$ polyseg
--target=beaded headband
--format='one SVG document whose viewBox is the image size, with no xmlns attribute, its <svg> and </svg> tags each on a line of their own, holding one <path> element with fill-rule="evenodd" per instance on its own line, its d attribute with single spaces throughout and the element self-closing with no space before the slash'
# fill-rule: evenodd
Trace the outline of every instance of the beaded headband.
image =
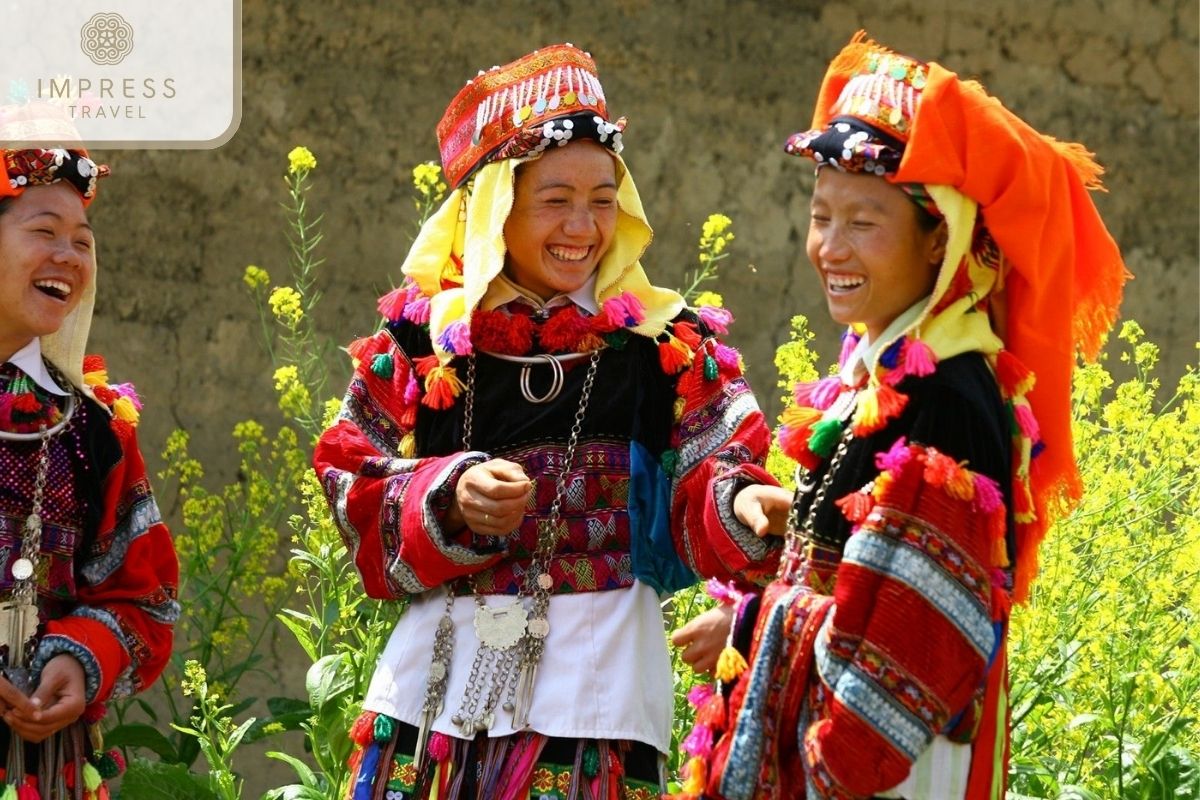
<svg viewBox="0 0 1200 800">
<path fill-rule="evenodd" d="M 98 179 L 109 175 L 111 171 L 107 165 L 97 165 L 88 155 L 85 149 L 49 149 L 1 150 L 0 165 L 4 170 L 4 180 L 0 184 L 0 197 L 17 196 L 27 188 L 33 186 L 49 185 L 61 181 L 67 181 L 80 193 L 86 207 L 96 195 Z"/>
<path fill-rule="evenodd" d="M 606 101 L 591 56 L 568 43 L 542 48 L 505 65 L 482 71 L 465 85 L 452 100 L 436 128 L 444 174 L 451 187 L 459 186 L 478 168 L 493 161 L 539 153 L 550 146 L 560 146 L 579 136 L 587 136 L 619 154 L 625 119 L 609 122 Z"/>
</svg>

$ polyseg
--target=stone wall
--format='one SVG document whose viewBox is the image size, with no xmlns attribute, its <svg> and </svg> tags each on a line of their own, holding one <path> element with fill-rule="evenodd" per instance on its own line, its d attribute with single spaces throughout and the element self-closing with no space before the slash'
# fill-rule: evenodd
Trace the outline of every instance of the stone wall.
<svg viewBox="0 0 1200 800">
<path fill-rule="evenodd" d="M 319 159 L 311 201 L 325 216 L 322 328 L 341 344 L 374 328 L 374 298 L 394 282 L 412 233 L 410 167 L 437 155 L 433 129 L 448 98 L 478 69 L 506 61 L 542 44 L 569 40 L 593 52 L 614 113 L 629 116 L 625 153 L 658 236 L 644 263 L 659 283 L 677 286 L 693 261 L 700 223 L 714 210 L 733 217 L 737 238 L 718 287 L 739 319 L 731 339 L 744 351 L 752 380 L 777 412 L 771 355 L 795 312 L 811 318 L 822 352 L 834 357 L 836 335 L 803 252 L 811 169 L 781 154 L 783 138 L 806 125 L 825 64 L 860 26 L 893 48 L 939 62 L 982 83 L 1041 131 L 1088 144 L 1107 169 L 1107 189 L 1095 198 L 1137 279 L 1129 287 L 1123 314 L 1139 320 L 1161 348 L 1171 377 L 1194 361 L 1198 322 L 1197 35 L 1199 24 L 1196 0 L 997 0 L 987 3 L 885 0 L 704 0 L 682 3 L 624 0 L 595 3 L 453 0 L 438 4 L 244 0 L 243 121 L 233 141 L 214 151 L 101 152 L 115 170 L 93 210 L 103 264 L 93 349 L 107 354 L 114 379 L 137 381 L 148 407 L 141 438 L 152 468 L 169 429 L 184 426 L 215 477 L 230 478 L 235 462 L 228 435 L 237 419 L 275 419 L 269 366 L 257 346 L 258 322 L 239 278 L 248 263 L 283 276 L 287 252 L 280 207 L 287 150 L 304 143 Z M 299 672 L 281 663 L 279 680 L 303 691 Z M 254 796 L 273 778 L 256 773 L 246 795 Z"/>
</svg>

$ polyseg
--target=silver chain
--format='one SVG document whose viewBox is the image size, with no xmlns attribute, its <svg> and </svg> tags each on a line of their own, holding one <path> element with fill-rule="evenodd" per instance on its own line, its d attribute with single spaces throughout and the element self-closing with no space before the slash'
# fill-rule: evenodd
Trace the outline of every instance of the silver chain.
<svg viewBox="0 0 1200 800">
<path fill-rule="evenodd" d="M 800 502 L 815 486 L 808 480 L 812 472 L 801 465 L 797 467 L 796 478 L 797 489 L 789 512 L 783 552 L 780 559 L 777 577 L 790 582 L 800 579 L 807 569 L 813 540 L 815 519 L 818 508 L 824 501 L 837 471 L 853 438 L 853 426 L 847 420 L 827 469 L 813 496 L 804 519 L 800 520 Z"/>
</svg>

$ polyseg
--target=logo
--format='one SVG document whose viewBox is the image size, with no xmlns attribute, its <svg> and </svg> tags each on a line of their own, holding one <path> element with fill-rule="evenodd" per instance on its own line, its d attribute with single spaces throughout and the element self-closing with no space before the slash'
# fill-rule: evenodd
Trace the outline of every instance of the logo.
<svg viewBox="0 0 1200 800">
<path fill-rule="evenodd" d="M 81 29 L 81 50 L 97 65 L 118 65 L 133 50 L 133 29 L 125 19 L 115 12 L 103 12 L 94 14 Z"/>
</svg>

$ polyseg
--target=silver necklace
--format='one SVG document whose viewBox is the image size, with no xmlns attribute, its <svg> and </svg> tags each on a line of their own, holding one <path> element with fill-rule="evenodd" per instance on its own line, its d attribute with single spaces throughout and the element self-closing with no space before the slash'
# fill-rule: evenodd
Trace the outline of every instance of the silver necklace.
<svg viewBox="0 0 1200 800">
<path fill-rule="evenodd" d="M 514 728 L 526 729 L 537 670 L 549 631 L 548 608 L 553 579 L 549 572 L 549 560 L 566 530 L 560 516 L 567 482 L 595 380 L 602 349 L 593 350 L 570 433 L 562 468 L 555 480 L 555 496 L 546 519 L 539 524 L 538 543 L 520 592 L 511 604 L 490 608 L 480 593 L 473 591 L 476 605 L 474 623 L 478 645 L 460 707 L 450 719 L 466 739 L 494 726 L 496 705 L 513 714 Z M 452 617 L 455 595 L 447 586 L 445 610 L 435 634 L 432 657 L 415 754 L 419 771 L 427 758 L 425 746 L 435 718 L 442 714 L 453 652 L 454 626 Z M 463 441 L 465 450 L 471 449 L 475 385 L 475 357 L 468 358 Z"/>
</svg>

